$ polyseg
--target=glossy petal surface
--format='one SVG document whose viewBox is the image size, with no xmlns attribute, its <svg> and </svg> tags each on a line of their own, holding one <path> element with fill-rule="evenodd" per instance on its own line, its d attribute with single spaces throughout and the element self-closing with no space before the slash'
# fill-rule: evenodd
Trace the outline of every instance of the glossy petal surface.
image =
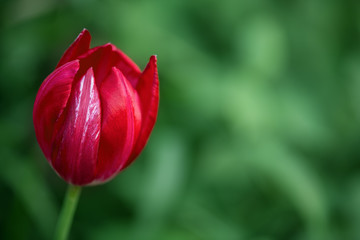
<svg viewBox="0 0 360 240">
<path fill-rule="evenodd" d="M 130 90 L 131 85 L 117 68 L 113 67 L 109 75 L 100 88 L 100 96 L 102 111 L 102 123 L 100 144 L 97 168 L 97 180 L 102 181 L 110 177 L 123 167 L 128 158 L 131 153 L 135 137 L 136 130 L 135 120 L 134 109 L 138 103 L 132 98 Z"/>
<path fill-rule="evenodd" d="M 79 63 L 77 59 L 62 66 L 49 75 L 42 84 L 38 92 L 35 102 L 33 112 L 33 118 L 36 136 L 40 146 L 46 158 L 50 159 L 51 154 L 52 140 L 55 129 L 55 124 L 62 113 L 68 101 L 71 91 L 73 80 L 79 68 Z"/>
<path fill-rule="evenodd" d="M 64 112 L 57 123 L 59 130 L 54 139 L 52 158 L 52 165 L 61 176 L 66 180 L 74 184 L 86 184 L 91 182 L 94 178 L 100 136 L 101 118 L 101 113 L 99 97 L 92 69 L 90 68 L 80 81 L 76 82 L 67 106 Z"/>
<path fill-rule="evenodd" d="M 155 123 L 157 115 L 159 98 L 159 92 L 156 56 L 152 56 L 144 71 L 140 71 L 139 67 L 125 54 L 110 43 L 90 49 L 91 36 L 85 28 L 64 54 L 54 72 L 49 75 L 40 88 L 35 102 L 33 116 L 36 135 L 41 148 L 49 162 L 58 174 L 67 182 L 77 185 L 92 185 L 102 183 L 109 180 L 130 164 L 140 153 L 146 144 Z"/>
</svg>

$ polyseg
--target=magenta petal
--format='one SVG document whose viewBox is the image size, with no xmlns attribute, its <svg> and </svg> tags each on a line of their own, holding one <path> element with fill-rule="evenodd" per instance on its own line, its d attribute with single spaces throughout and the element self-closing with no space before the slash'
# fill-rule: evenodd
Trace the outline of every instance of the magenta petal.
<svg viewBox="0 0 360 240">
<path fill-rule="evenodd" d="M 66 63 L 75 59 L 82 54 L 88 51 L 90 46 L 91 36 L 87 29 L 84 29 L 78 36 L 76 39 L 66 51 L 60 60 L 56 68 L 57 68 Z"/>
<path fill-rule="evenodd" d="M 157 60 L 156 56 L 151 56 L 150 60 L 145 69 L 141 75 L 138 83 L 136 86 L 136 90 L 139 96 L 141 105 L 142 121 L 142 125 L 139 136 L 136 143 L 134 147 L 129 161 L 126 166 L 132 162 L 139 154 L 147 143 L 150 134 L 154 126 L 157 116 L 159 100 L 159 84 L 157 66 Z"/>
<path fill-rule="evenodd" d="M 55 128 L 55 124 L 65 108 L 69 98 L 73 81 L 76 74 L 79 68 L 79 60 L 75 60 L 65 64 L 57 69 L 46 78 L 39 89 L 35 102 L 33 112 L 33 118 L 36 136 L 40 146 L 46 158 L 50 161 L 52 140 Z"/>
<path fill-rule="evenodd" d="M 92 182 L 95 176 L 95 170 L 100 136 L 101 118 L 101 113 L 99 95 L 96 86 L 92 68 L 90 68 L 85 75 L 78 81 L 74 85 L 70 98 L 64 113 L 56 123 L 59 129 L 54 139 L 52 157 L 52 164 L 55 170 L 67 181 L 73 184 L 82 185 Z"/>
<path fill-rule="evenodd" d="M 96 181 L 102 182 L 107 180 L 116 174 L 126 163 L 131 152 L 133 145 L 136 132 L 136 127 L 140 125 L 140 117 L 135 114 L 134 108 L 138 108 L 138 102 L 131 93 L 133 90 L 131 85 L 124 76 L 117 68 L 113 67 L 110 72 L 108 77 L 103 82 L 100 88 L 100 92 L 102 113 L 102 124 L 97 169 L 97 174 Z"/>
<path fill-rule="evenodd" d="M 146 144 L 156 121 L 159 101 L 159 86 L 156 56 L 152 56 L 143 73 L 139 68 L 127 55 L 110 43 L 90 49 L 91 35 L 85 28 L 66 51 L 60 60 L 54 72 L 47 77 L 39 89 L 34 106 L 33 115 L 36 136 L 40 146 L 50 164 L 54 169 L 66 182 L 76 185 L 92 185 L 108 181 L 131 163 L 140 153 Z"/>
<path fill-rule="evenodd" d="M 80 60 L 81 69 L 80 67 L 79 74 L 81 75 L 85 74 L 85 72 L 88 68 L 92 67 L 94 72 L 95 79 L 98 89 L 100 89 L 101 82 L 107 77 L 110 71 L 113 66 L 112 59 L 113 54 L 111 44 L 107 44 L 105 45 L 93 48 L 88 51 L 82 55 L 77 58 Z"/>
<path fill-rule="evenodd" d="M 135 87 L 141 74 L 141 72 L 138 66 L 124 53 L 113 45 L 111 45 L 112 47 L 113 54 L 112 59 L 114 66 L 116 66 L 122 73 L 125 77 L 131 84 L 135 89 Z"/>
</svg>

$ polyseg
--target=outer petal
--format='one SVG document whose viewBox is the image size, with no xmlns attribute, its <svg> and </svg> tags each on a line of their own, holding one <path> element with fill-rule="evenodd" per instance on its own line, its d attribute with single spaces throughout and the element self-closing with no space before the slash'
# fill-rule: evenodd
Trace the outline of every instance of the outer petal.
<svg viewBox="0 0 360 240">
<path fill-rule="evenodd" d="M 102 112 L 102 123 L 100 143 L 98 158 L 96 182 L 102 182 L 108 180 L 116 174 L 125 164 L 131 152 L 137 130 L 135 129 L 141 125 L 135 123 L 141 121 L 140 116 L 134 115 L 134 108 L 138 107 L 138 103 L 136 99 L 134 99 L 131 93 L 131 85 L 124 76 L 117 68 L 113 67 L 110 72 L 109 76 L 103 82 L 100 89 L 100 93 Z"/>
<path fill-rule="evenodd" d="M 40 146 L 46 158 L 50 161 L 51 154 L 52 140 L 56 122 L 62 113 L 69 99 L 71 88 L 75 75 L 79 68 L 79 60 L 74 60 L 58 68 L 45 79 L 40 88 L 36 97 L 33 112 L 33 119 L 36 136 Z"/>
<path fill-rule="evenodd" d="M 153 128 L 157 117 L 159 100 L 159 86 L 157 66 L 157 59 L 155 55 L 151 56 L 150 60 L 140 77 L 137 85 L 136 86 L 136 90 L 139 96 L 141 105 L 142 125 L 139 136 L 133 149 L 130 159 L 127 163 L 125 167 L 129 165 L 139 154 L 147 143 L 148 139 Z"/>
<path fill-rule="evenodd" d="M 76 82 L 74 86 L 67 106 L 64 112 L 56 124 L 59 129 L 54 139 L 52 158 L 52 164 L 55 170 L 67 181 L 77 185 L 84 185 L 90 183 L 95 178 L 95 170 L 100 136 L 101 116 L 100 101 L 94 78 L 93 70 L 90 68 L 82 79 Z"/>
<path fill-rule="evenodd" d="M 60 60 L 56 68 L 57 68 L 66 63 L 75 59 L 82 54 L 89 50 L 91 38 L 91 36 L 87 29 L 84 29 L 78 36 L 76 39 L 66 51 Z"/>
</svg>

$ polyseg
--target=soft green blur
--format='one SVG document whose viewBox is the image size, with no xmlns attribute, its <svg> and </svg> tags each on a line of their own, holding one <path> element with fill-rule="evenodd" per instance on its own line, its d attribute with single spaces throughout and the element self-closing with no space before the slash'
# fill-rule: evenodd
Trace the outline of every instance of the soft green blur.
<svg viewBox="0 0 360 240">
<path fill-rule="evenodd" d="M 158 120 L 147 146 L 137 161 L 113 180 L 103 185 L 83 189 L 71 232 L 71 239 L 88 240 L 324 240 L 360 240 L 360 4 L 356 1 L 332 0 L 306 0 L 284 1 L 256 0 L 123 0 L 79 0 L 75 1 L 17 0 L 0 0 L 0 239 L 51 239 L 67 185 L 59 178 L 47 163 L 36 141 L 32 121 L 32 107 L 37 90 L 47 75 L 52 72 L 62 54 L 83 28 L 88 28 L 93 37 L 92 47 L 110 42 L 118 46 L 143 69 L 151 54 L 157 54 L 161 94 Z"/>
</svg>

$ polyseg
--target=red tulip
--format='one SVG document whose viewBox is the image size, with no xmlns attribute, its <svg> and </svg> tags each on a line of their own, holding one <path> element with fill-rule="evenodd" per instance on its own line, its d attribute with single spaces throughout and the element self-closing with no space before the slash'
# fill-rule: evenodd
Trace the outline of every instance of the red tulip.
<svg viewBox="0 0 360 240">
<path fill-rule="evenodd" d="M 37 94 L 34 106 L 33 117 L 36 136 L 40 146 L 48 162 L 65 181 L 75 185 L 85 185 L 101 183 L 112 178 L 131 163 L 140 153 L 146 144 L 157 117 L 159 97 L 158 78 L 156 56 L 152 56 L 142 73 L 138 67 L 128 56 L 111 44 L 107 44 L 89 49 L 91 37 L 89 32 L 85 28 L 64 54 L 54 71 L 43 82 Z"/>
</svg>

